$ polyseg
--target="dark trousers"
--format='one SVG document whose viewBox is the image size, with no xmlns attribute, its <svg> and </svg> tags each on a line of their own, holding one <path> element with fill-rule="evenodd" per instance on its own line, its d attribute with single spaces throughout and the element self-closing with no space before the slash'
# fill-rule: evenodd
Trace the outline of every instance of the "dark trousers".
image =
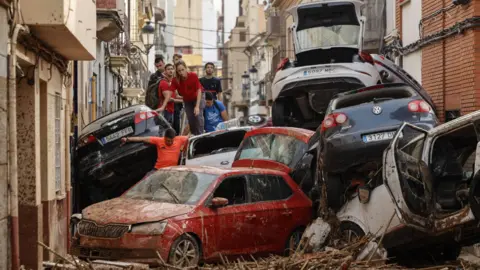
<svg viewBox="0 0 480 270">
<path fill-rule="evenodd" d="M 181 111 L 183 107 L 183 104 L 181 103 L 175 103 L 173 117 L 173 127 L 176 132 L 177 135 L 180 135 L 180 120 L 181 122 L 180 115 Z"/>
<path fill-rule="evenodd" d="M 205 123 L 204 120 L 203 111 L 205 107 L 205 95 L 203 92 L 202 96 L 202 100 L 200 102 L 199 114 L 196 117 L 194 114 L 194 109 L 196 105 L 196 101 L 188 102 L 184 102 L 184 106 L 186 115 L 188 120 L 188 123 L 190 128 L 190 132 L 194 135 L 199 135 L 204 133 L 204 127 Z"/>
<path fill-rule="evenodd" d="M 174 113 L 169 112 L 165 110 L 164 112 L 163 110 L 163 115 L 164 117 L 172 127 L 173 129 L 174 121 Z"/>
</svg>

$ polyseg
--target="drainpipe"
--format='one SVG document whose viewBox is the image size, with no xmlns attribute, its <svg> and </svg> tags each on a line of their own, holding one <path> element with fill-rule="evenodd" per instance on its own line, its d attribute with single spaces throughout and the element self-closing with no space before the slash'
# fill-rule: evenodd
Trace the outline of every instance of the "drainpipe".
<svg viewBox="0 0 480 270">
<path fill-rule="evenodd" d="M 19 248 L 19 234 L 18 211 L 18 175 L 17 152 L 17 120 L 16 116 L 17 111 L 16 106 L 16 68 L 17 62 L 16 51 L 17 39 L 20 31 L 28 31 L 23 25 L 16 24 L 12 36 L 9 41 L 10 48 L 10 52 L 8 64 L 8 117 L 9 165 L 9 182 L 8 182 L 10 190 L 10 213 L 11 235 L 11 261 L 12 269 L 15 270 L 19 269 L 20 265 Z"/>
</svg>

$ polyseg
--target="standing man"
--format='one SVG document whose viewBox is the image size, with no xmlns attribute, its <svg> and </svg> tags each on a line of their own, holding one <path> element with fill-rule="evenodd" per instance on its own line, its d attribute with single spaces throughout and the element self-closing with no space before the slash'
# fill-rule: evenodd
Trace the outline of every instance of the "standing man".
<svg viewBox="0 0 480 270">
<path fill-rule="evenodd" d="M 171 91 L 178 91 L 178 94 L 182 96 L 184 107 L 191 133 L 194 135 L 199 135 L 204 133 L 204 124 L 203 110 L 205 106 L 205 97 L 202 86 L 196 73 L 188 71 L 187 66 L 184 61 L 178 61 L 175 66 L 176 77 L 172 80 L 171 87 Z"/>
<path fill-rule="evenodd" d="M 175 166 L 178 165 L 181 151 L 183 151 L 188 140 L 188 137 L 184 136 L 176 136 L 175 131 L 171 128 L 166 130 L 163 138 L 159 137 L 126 137 L 122 138 L 122 145 L 129 142 L 141 142 L 156 145 L 157 151 L 157 160 L 155 165 L 152 171 L 146 174 L 147 175 L 159 169 L 171 166 Z"/>
<path fill-rule="evenodd" d="M 223 102 L 223 97 L 222 93 L 221 80 L 218 78 L 213 76 L 215 69 L 215 65 L 211 62 L 207 62 L 204 67 L 206 75 L 200 79 L 200 81 L 202 85 L 206 92 L 208 92 L 212 93 L 214 100 L 218 100 Z"/>
<path fill-rule="evenodd" d="M 146 105 L 152 109 L 157 109 L 159 103 L 161 99 L 161 95 L 158 95 L 159 84 L 161 80 L 162 80 L 164 76 L 163 74 L 165 69 L 164 68 L 164 61 L 162 56 L 158 55 L 155 59 L 155 65 L 156 69 L 155 73 L 151 74 L 148 83 L 147 89 L 145 95 L 145 105 Z"/>
<path fill-rule="evenodd" d="M 164 78 L 160 82 L 158 90 L 158 96 L 160 97 L 157 111 L 163 114 L 166 120 L 173 126 L 174 124 L 174 102 L 176 99 L 176 92 L 174 92 L 170 89 L 170 85 L 173 78 L 174 72 L 174 66 L 171 64 L 166 64 L 165 69 Z"/>
<path fill-rule="evenodd" d="M 163 56 L 159 55 L 157 55 L 154 63 L 156 69 L 155 73 L 153 73 L 151 74 L 149 79 L 148 86 L 149 86 L 154 83 L 159 82 L 157 81 L 165 76 L 163 74 L 165 70 L 165 65 L 164 61 Z"/>
<path fill-rule="evenodd" d="M 206 105 L 204 110 L 205 126 L 205 131 L 210 132 L 215 131 L 218 124 L 228 120 L 228 116 L 225 107 L 222 102 L 213 98 L 213 94 L 210 92 L 206 92 L 205 95 Z"/>
</svg>

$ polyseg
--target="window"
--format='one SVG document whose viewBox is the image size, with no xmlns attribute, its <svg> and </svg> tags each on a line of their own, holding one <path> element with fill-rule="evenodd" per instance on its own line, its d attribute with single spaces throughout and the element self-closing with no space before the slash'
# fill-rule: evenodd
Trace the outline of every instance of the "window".
<svg viewBox="0 0 480 270">
<path fill-rule="evenodd" d="M 249 178 L 249 190 L 251 197 L 251 201 L 254 202 L 270 201 L 285 200 L 293 194 L 292 190 L 281 176 L 271 175 L 250 175 Z"/>
<path fill-rule="evenodd" d="M 243 22 L 238 22 L 237 27 L 245 27 L 245 23 Z"/>
<path fill-rule="evenodd" d="M 233 177 L 225 179 L 222 182 L 219 186 L 215 191 L 213 197 L 219 197 L 228 199 L 228 205 L 234 205 L 243 204 L 247 202 L 246 195 L 246 182 L 245 177 L 241 176 L 242 177 Z"/>
<path fill-rule="evenodd" d="M 61 190 L 61 117 L 62 99 L 60 95 L 56 93 L 55 98 L 55 186 L 56 192 L 60 192 Z"/>
<path fill-rule="evenodd" d="M 242 32 L 244 31 L 240 32 L 240 40 L 241 42 L 245 42 L 246 40 L 246 32 Z"/>
<path fill-rule="evenodd" d="M 244 159 L 260 159 L 277 161 L 291 167 L 295 166 L 307 149 L 307 144 L 304 142 L 299 140 L 292 136 L 276 134 L 260 134 L 258 135 L 250 136 L 244 140 L 241 147 L 237 152 L 235 160 Z"/>
<path fill-rule="evenodd" d="M 195 205 L 200 199 L 206 190 L 217 177 L 217 175 L 187 171 L 165 170 L 161 170 L 154 173 L 145 179 L 141 181 L 131 189 L 124 195 L 127 198 L 143 200 L 149 200 L 159 202 L 182 204 Z"/>
</svg>

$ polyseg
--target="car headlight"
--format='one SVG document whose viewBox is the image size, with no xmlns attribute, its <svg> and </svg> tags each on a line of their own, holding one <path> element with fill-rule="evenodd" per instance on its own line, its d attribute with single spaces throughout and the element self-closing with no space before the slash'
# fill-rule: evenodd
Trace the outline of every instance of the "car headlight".
<svg viewBox="0 0 480 270">
<path fill-rule="evenodd" d="M 139 234 L 152 235 L 159 235 L 163 233 L 166 227 L 167 223 L 168 222 L 156 222 L 152 223 L 149 223 L 136 225 L 132 226 L 131 233 Z"/>
</svg>

